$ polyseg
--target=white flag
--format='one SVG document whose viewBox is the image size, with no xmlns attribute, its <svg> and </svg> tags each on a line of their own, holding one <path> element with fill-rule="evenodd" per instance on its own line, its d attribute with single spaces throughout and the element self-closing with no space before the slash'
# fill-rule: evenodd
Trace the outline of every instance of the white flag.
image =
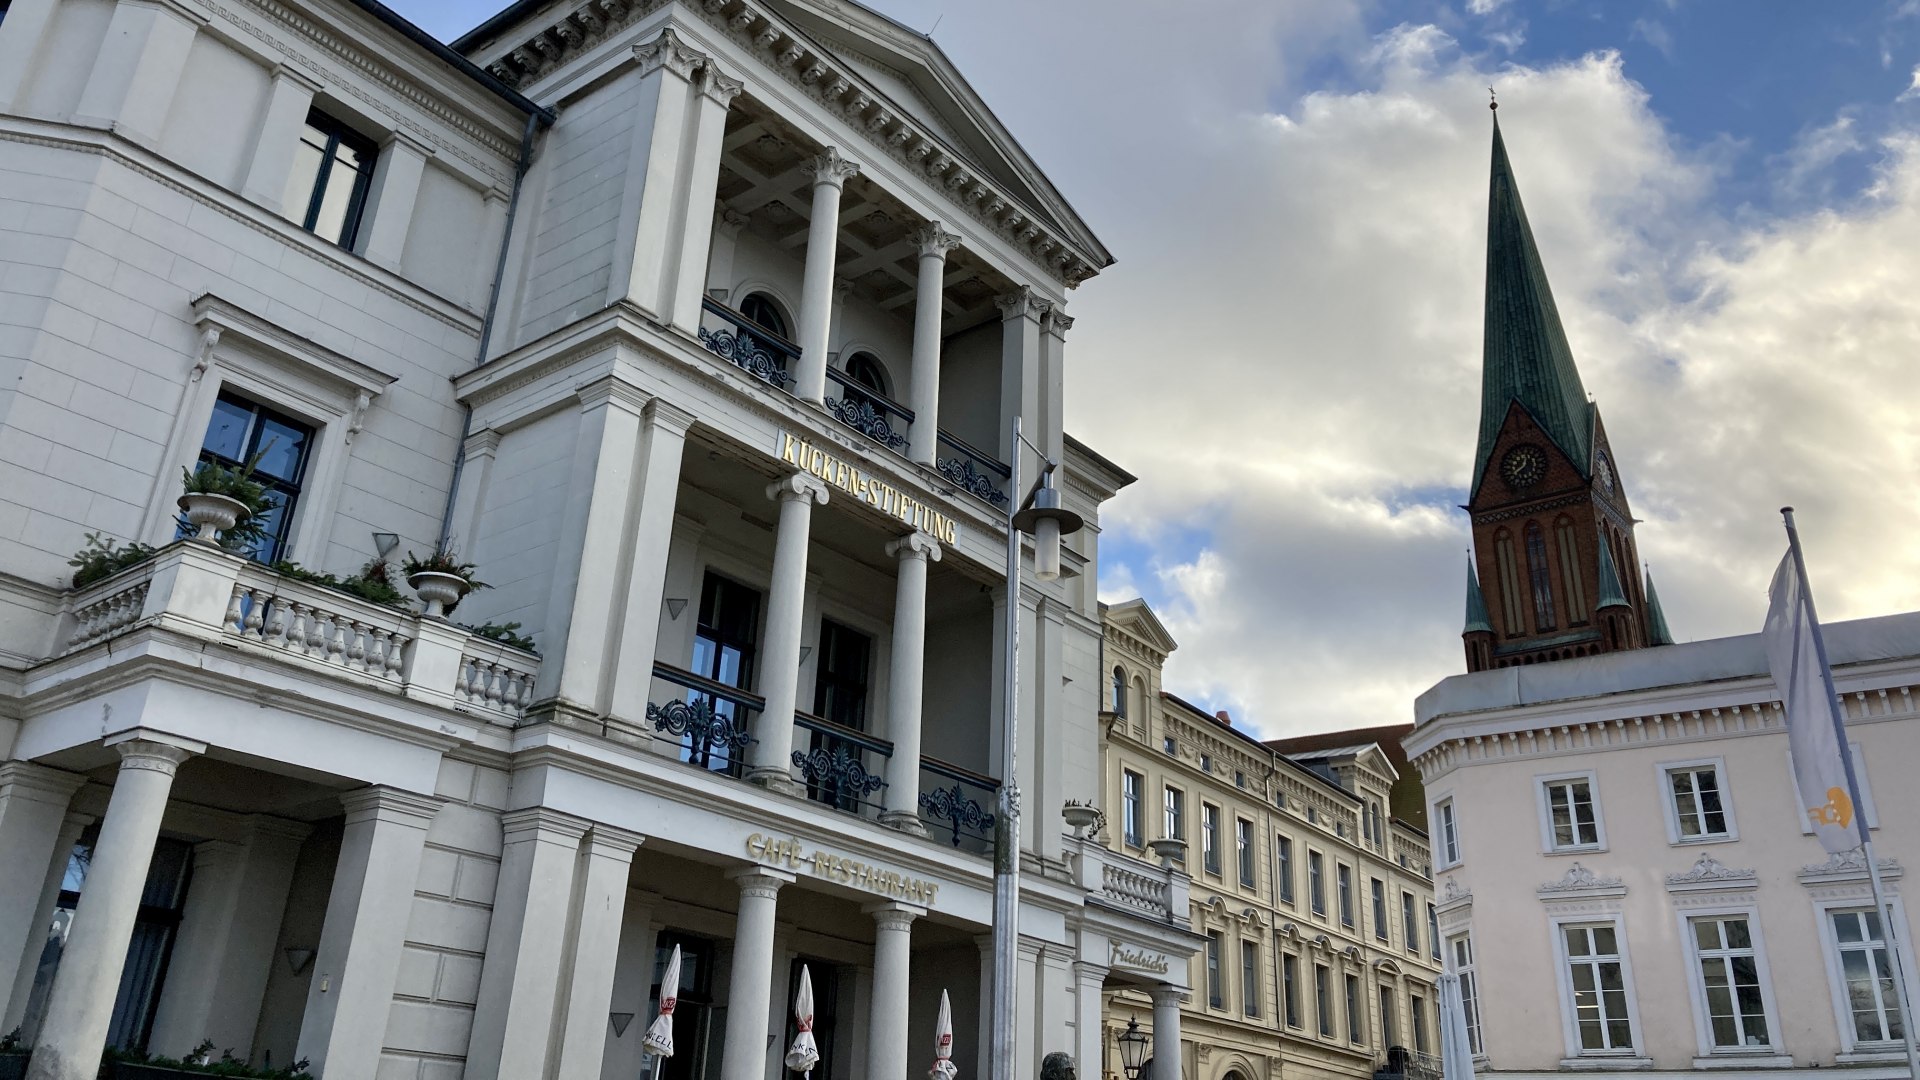
<svg viewBox="0 0 1920 1080">
<path fill-rule="evenodd" d="M 1785 708 L 1795 783 L 1809 817 L 1813 833 L 1828 853 L 1842 853 L 1859 847 L 1861 842 L 1836 727 L 1836 702 L 1829 690 L 1815 642 L 1816 627 L 1811 604 L 1804 592 L 1791 550 L 1777 569 L 1770 590 L 1770 606 L 1763 632 L 1770 670 Z"/>
</svg>

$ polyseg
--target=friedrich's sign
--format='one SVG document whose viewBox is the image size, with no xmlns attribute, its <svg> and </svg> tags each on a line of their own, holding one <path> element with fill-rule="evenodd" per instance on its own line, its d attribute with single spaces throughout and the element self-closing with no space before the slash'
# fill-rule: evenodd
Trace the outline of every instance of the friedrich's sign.
<svg viewBox="0 0 1920 1080">
<path fill-rule="evenodd" d="M 954 520 L 879 479 L 867 475 L 857 466 L 784 431 L 779 439 L 779 456 L 783 461 L 872 506 L 945 544 L 955 544 L 957 536 L 957 526 Z"/>
<path fill-rule="evenodd" d="M 1163 975 L 1170 971 L 1170 960 L 1166 955 L 1116 944 L 1111 944 L 1110 957 L 1110 966 Z"/>
</svg>

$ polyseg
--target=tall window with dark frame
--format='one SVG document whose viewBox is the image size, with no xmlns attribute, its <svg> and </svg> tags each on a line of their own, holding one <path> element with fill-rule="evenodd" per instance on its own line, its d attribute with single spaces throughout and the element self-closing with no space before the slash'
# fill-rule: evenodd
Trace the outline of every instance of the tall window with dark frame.
<svg viewBox="0 0 1920 1080">
<path fill-rule="evenodd" d="M 1288 1027 L 1297 1028 L 1302 1026 L 1299 1007 L 1298 958 L 1290 954 L 1283 954 L 1281 959 L 1282 977 L 1283 1007 L 1285 1020 Z"/>
<path fill-rule="evenodd" d="M 1363 1004 L 1361 999 L 1360 980 L 1357 975 L 1347 974 L 1345 978 L 1345 1003 L 1347 1023 L 1347 1033 L 1349 1041 L 1355 1044 L 1363 1044 L 1365 1040 Z"/>
<path fill-rule="evenodd" d="M 1220 845 L 1220 809 L 1212 804 L 1203 803 L 1202 839 L 1204 868 L 1209 874 L 1219 875 L 1222 867 Z"/>
<path fill-rule="evenodd" d="M 1344 864 L 1337 864 L 1337 883 L 1339 906 L 1339 915 L 1341 923 L 1348 928 L 1354 928 L 1356 919 L 1351 868 Z"/>
<path fill-rule="evenodd" d="M 1388 941 L 1390 933 L 1385 896 L 1385 887 L 1382 879 L 1372 878 L 1370 882 L 1370 895 L 1374 925 L 1374 934 L 1379 940 Z"/>
<path fill-rule="evenodd" d="M 1552 584 L 1543 529 L 1535 522 L 1530 522 L 1525 529 L 1525 549 L 1533 600 L 1536 630 L 1544 632 L 1556 628 L 1557 624 L 1552 593 Z"/>
<path fill-rule="evenodd" d="M 790 964 L 788 987 L 798 988 L 801 968 L 806 966 L 814 994 L 813 1033 L 819 1060 L 814 1067 L 824 1077 L 832 1076 L 838 1045 L 838 1003 L 842 966 L 815 957 L 795 957 Z M 799 1031 L 797 1020 L 790 1008 L 786 1013 L 786 1033 L 782 1046 L 791 1046 Z"/>
<path fill-rule="evenodd" d="M 1416 903 L 1413 894 L 1403 891 L 1401 897 L 1402 919 L 1404 931 L 1404 947 L 1408 952 L 1418 953 L 1420 949 L 1419 942 L 1420 933 L 1416 913 Z"/>
<path fill-rule="evenodd" d="M 1122 667 L 1116 666 L 1112 673 L 1110 710 L 1113 715 L 1123 717 L 1127 715 L 1126 702 L 1127 692 L 1125 671 Z"/>
<path fill-rule="evenodd" d="M 676 1045 L 686 1046 L 687 1051 L 657 1061 L 656 1080 L 695 1080 L 700 1077 L 716 1014 L 724 1015 L 723 1009 L 716 1009 L 713 990 L 715 947 L 711 940 L 663 930 L 657 937 L 647 1016 L 657 1014 L 664 971 L 676 944 L 680 947 L 682 963 L 674 1019 Z M 819 1014 L 818 987 L 816 983 L 816 1025 Z"/>
<path fill-rule="evenodd" d="M 1242 960 L 1241 968 L 1242 980 L 1243 1013 L 1249 1017 L 1260 1017 L 1260 1005 L 1259 953 L 1257 943 L 1250 940 L 1242 940 Z"/>
<path fill-rule="evenodd" d="M 364 214 L 378 150 L 373 141 L 316 108 L 308 115 L 289 178 L 284 205 L 304 229 L 344 248 L 352 249 Z"/>
<path fill-rule="evenodd" d="M 216 401 L 198 460 L 239 469 L 258 454 L 252 477 L 265 487 L 270 508 L 255 520 L 262 534 L 244 554 L 260 562 L 271 563 L 284 558 L 315 429 L 295 419 L 230 392 L 222 390 Z"/>
<path fill-rule="evenodd" d="M 1256 884 L 1255 852 L 1252 821 L 1236 818 L 1236 849 L 1240 885 L 1251 888 Z"/>
<path fill-rule="evenodd" d="M 1331 1038 L 1334 1034 L 1334 1024 L 1333 1009 L 1329 985 L 1330 973 L 1326 966 L 1315 964 L 1314 969 L 1317 1026 L 1320 1035 Z"/>
<path fill-rule="evenodd" d="M 1207 933 L 1205 952 L 1206 974 L 1209 1006 L 1218 1009 L 1225 1008 L 1223 977 L 1221 969 L 1223 942 L 1223 935 L 1217 931 Z"/>
<path fill-rule="evenodd" d="M 835 725 L 855 731 L 864 731 L 873 640 L 870 636 L 833 621 L 822 618 L 819 639 L 813 714 Z M 812 778 L 807 785 L 809 798 L 855 813 L 869 793 L 844 783 L 841 776 L 831 775 Z M 843 751 L 866 767 L 876 766 L 860 747 L 826 732 L 811 731 L 808 751 L 821 750 L 830 756 Z"/>
<path fill-rule="evenodd" d="M 761 597 L 760 592 L 709 571 L 703 583 L 693 651 L 693 673 L 724 686 L 744 690 L 750 687 L 753 678 Z M 726 745 L 708 744 L 681 748 L 680 759 L 709 769 L 737 775 L 742 763 Z M 695 690 L 689 692 L 689 701 L 709 703 L 715 712 L 739 727 L 749 723 L 743 709 L 733 701 Z"/>
<path fill-rule="evenodd" d="M 1144 777 L 1140 774 L 1127 769 L 1122 771 L 1122 820 L 1123 842 L 1134 847 L 1144 847 L 1143 822 L 1143 797 Z"/>
<path fill-rule="evenodd" d="M 1285 836 L 1277 836 L 1276 841 L 1279 878 L 1277 888 L 1279 899 L 1290 904 L 1295 901 L 1295 873 L 1293 863 L 1293 844 L 1291 839 Z"/>
</svg>

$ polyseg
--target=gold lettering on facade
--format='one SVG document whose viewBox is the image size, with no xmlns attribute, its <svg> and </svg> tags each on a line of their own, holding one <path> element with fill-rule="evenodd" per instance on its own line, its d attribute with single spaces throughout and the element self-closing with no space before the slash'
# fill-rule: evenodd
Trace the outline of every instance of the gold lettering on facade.
<svg viewBox="0 0 1920 1080">
<path fill-rule="evenodd" d="M 940 886 L 934 882 L 911 878 L 893 871 L 817 849 L 808 851 L 800 839 L 773 837 L 754 832 L 745 840 L 745 848 L 750 857 L 764 864 L 787 870 L 806 870 L 816 877 L 925 907 L 933 907 Z"/>
<path fill-rule="evenodd" d="M 780 437 L 778 456 L 782 461 L 819 479 L 931 536 L 943 544 L 957 543 L 957 521 L 884 482 L 866 475 L 856 464 L 842 460 L 789 433 L 783 432 Z"/>
<path fill-rule="evenodd" d="M 1159 974 L 1167 974 L 1170 969 L 1170 959 L 1163 954 L 1152 953 L 1145 950 L 1112 944 L 1110 955 L 1110 966 L 1119 967 Z"/>
</svg>

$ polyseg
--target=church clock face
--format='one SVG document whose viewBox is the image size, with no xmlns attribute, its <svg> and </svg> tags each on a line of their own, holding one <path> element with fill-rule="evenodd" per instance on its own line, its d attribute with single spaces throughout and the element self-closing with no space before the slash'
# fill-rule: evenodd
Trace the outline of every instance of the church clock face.
<svg viewBox="0 0 1920 1080">
<path fill-rule="evenodd" d="M 1543 480 L 1547 471 L 1548 461 L 1543 451 L 1533 445 L 1522 445 L 1509 451 L 1502 460 L 1499 473 L 1510 488 L 1521 489 L 1530 488 Z"/>
<path fill-rule="evenodd" d="M 1603 492 L 1609 496 L 1615 495 L 1617 482 L 1615 472 L 1609 456 L 1603 449 L 1596 456 L 1594 473 L 1596 481 Z"/>
</svg>

